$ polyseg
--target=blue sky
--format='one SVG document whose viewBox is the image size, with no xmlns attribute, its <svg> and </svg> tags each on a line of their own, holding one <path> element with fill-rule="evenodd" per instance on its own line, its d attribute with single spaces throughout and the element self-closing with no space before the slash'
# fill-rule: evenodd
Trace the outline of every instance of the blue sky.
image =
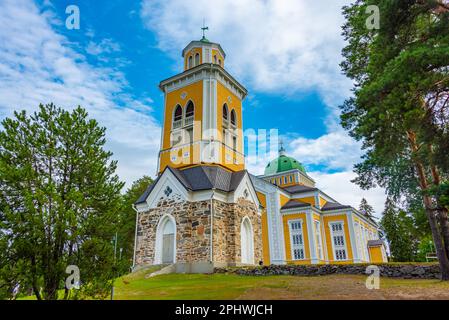
<svg viewBox="0 0 449 320">
<path fill-rule="evenodd" d="M 0 119 L 10 115 L 14 109 L 34 110 L 39 102 L 54 102 L 68 109 L 80 104 L 107 129 L 108 146 L 119 161 L 119 176 L 129 184 L 144 174 L 155 175 L 164 98 L 158 88 L 158 83 L 182 70 L 181 51 L 190 41 L 200 39 L 203 17 L 210 29 L 207 34 L 208 39 L 221 44 L 227 54 L 226 68 L 251 92 L 244 103 L 244 128 L 259 129 L 278 129 L 285 142 L 288 153 L 302 162 L 321 188 L 342 202 L 357 206 L 363 196 L 380 212 L 385 198 L 381 189 L 363 191 L 349 181 L 354 177 L 352 167 L 361 157 L 360 145 L 347 136 L 338 123 L 339 106 L 350 93 L 351 82 L 342 76 L 338 65 L 341 60 L 340 51 L 344 44 L 340 36 L 341 6 L 350 1 L 338 0 L 321 4 L 305 0 L 266 1 L 246 0 L 211 1 L 153 0 L 129 1 L 95 1 L 1 0 L 0 8 L 0 64 Z M 81 25 L 79 30 L 69 30 L 65 27 L 66 7 L 73 4 L 80 8 Z M 248 164 L 248 169 L 255 174 L 261 174 L 269 156 Z"/>
</svg>

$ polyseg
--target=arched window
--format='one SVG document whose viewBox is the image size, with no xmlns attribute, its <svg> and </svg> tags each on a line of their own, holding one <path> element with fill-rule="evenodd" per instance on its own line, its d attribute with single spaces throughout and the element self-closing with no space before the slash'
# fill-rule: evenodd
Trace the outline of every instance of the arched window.
<svg viewBox="0 0 449 320">
<path fill-rule="evenodd" d="M 182 121 L 182 107 L 179 105 L 177 105 L 175 109 L 173 120 L 173 128 L 177 128 L 181 127 Z"/>
<path fill-rule="evenodd" d="M 228 108 L 226 102 L 223 106 L 223 119 L 227 121 L 228 119 Z"/>
<path fill-rule="evenodd" d="M 222 62 L 220 58 L 219 61 L 219 65 L 222 66 Z"/>
<path fill-rule="evenodd" d="M 231 113 L 231 123 L 232 125 L 236 125 L 236 115 L 235 110 L 232 110 Z"/>
<path fill-rule="evenodd" d="M 217 64 L 217 57 L 218 56 L 214 55 L 214 63 Z"/>
<path fill-rule="evenodd" d="M 186 108 L 186 117 L 192 117 L 194 114 L 194 106 L 192 102 L 190 101 L 189 101 Z"/>
<path fill-rule="evenodd" d="M 196 53 L 195 58 L 195 66 L 198 66 L 200 63 L 200 57 L 199 53 Z"/>
<path fill-rule="evenodd" d="M 188 68 L 192 68 L 192 64 L 193 60 L 192 56 L 189 56 L 188 61 Z"/>
<path fill-rule="evenodd" d="M 254 264 L 254 245 L 253 232 L 251 223 L 248 217 L 244 217 L 242 221 L 241 228 L 241 263 L 246 264 Z"/>
<path fill-rule="evenodd" d="M 194 114 L 194 104 L 190 101 L 189 101 L 186 107 L 185 121 L 185 125 L 189 125 L 193 124 Z"/>
</svg>

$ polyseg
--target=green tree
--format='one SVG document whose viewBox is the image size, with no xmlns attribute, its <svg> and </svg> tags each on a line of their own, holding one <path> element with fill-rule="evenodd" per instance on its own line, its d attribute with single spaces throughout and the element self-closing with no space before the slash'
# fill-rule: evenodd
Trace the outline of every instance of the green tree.
<svg viewBox="0 0 449 320">
<path fill-rule="evenodd" d="M 129 271 L 130 267 L 132 266 L 134 250 L 136 219 L 136 213 L 133 207 L 134 204 L 138 199 L 153 182 L 152 178 L 148 176 L 143 176 L 143 177 L 135 181 L 123 196 L 122 207 L 119 216 L 118 243 L 118 247 L 122 249 L 122 256 L 119 265 L 119 273 L 122 274 Z"/>
<path fill-rule="evenodd" d="M 384 0 L 357 0 L 354 4 L 343 9 L 346 20 L 343 30 L 343 34 L 348 43 L 343 52 L 342 69 L 347 76 L 354 80 L 354 96 L 347 100 L 342 108 L 342 125 L 355 139 L 363 141 L 363 148 L 366 152 L 361 163 L 355 166 L 355 170 L 358 176 L 354 181 L 364 188 L 369 188 L 377 184 L 386 188 L 389 194 L 402 195 L 419 195 L 421 204 L 425 209 L 439 261 L 443 280 L 449 280 L 449 226 L 447 212 L 429 192 L 432 186 L 438 186 L 442 177 L 447 176 L 447 128 L 447 116 L 449 84 L 449 15 L 447 6 L 436 0 L 417 1 L 403 0 L 394 1 Z M 368 5 L 375 5 L 379 7 L 381 20 L 380 29 L 369 29 L 366 25 L 367 16 L 366 11 Z"/>
<path fill-rule="evenodd" d="M 121 203 L 120 189 L 124 186 L 115 173 L 118 162 L 110 160 L 112 153 L 104 150 L 105 140 L 105 128 L 101 128 L 95 120 L 89 120 L 87 112 L 79 106 L 70 113 L 51 104 L 39 106 L 39 110 L 29 117 L 25 111 L 14 113 L 15 118 L 7 118 L 2 121 L 3 129 L 0 133 L 0 242 L 5 246 L 7 270 L 1 274 L 3 281 L 8 282 L 12 279 L 23 284 L 22 289 L 30 284 L 37 299 L 59 299 L 58 291 L 64 287 L 67 276 L 65 272 L 68 265 L 76 265 L 80 268 L 81 289 L 76 291 L 65 289 L 64 298 L 103 297 L 109 293 L 112 276 L 112 249 L 111 240 Z"/>
<path fill-rule="evenodd" d="M 387 199 L 384 212 L 382 214 L 382 218 L 380 222 L 380 225 L 384 232 L 386 238 L 389 244 L 390 251 L 393 261 L 403 262 L 415 260 L 417 243 L 413 236 L 414 230 L 413 219 L 402 210 L 398 210 L 391 199 Z"/>
<path fill-rule="evenodd" d="M 359 206 L 359 211 L 366 215 L 368 218 L 373 219 L 374 219 L 374 215 L 375 213 L 374 208 L 370 205 L 369 204 L 365 198 L 362 198 L 361 202 Z"/>
</svg>

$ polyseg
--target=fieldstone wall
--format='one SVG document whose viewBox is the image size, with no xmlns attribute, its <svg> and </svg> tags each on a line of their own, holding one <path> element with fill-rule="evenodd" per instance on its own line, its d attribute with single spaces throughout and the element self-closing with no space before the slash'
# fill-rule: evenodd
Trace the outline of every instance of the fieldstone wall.
<svg viewBox="0 0 449 320">
<path fill-rule="evenodd" d="M 147 212 L 139 214 L 137 237 L 136 256 L 136 265 L 149 264 L 154 264 L 155 252 L 156 232 L 159 221 L 166 213 L 173 216 L 176 222 L 176 261 L 180 263 L 185 263 L 193 261 L 208 261 L 210 250 L 210 206 L 208 201 L 198 202 L 193 203 L 174 198 L 170 199 L 164 199 L 159 202 L 156 208 L 151 209 Z"/>
<path fill-rule="evenodd" d="M 259 267 L 250 267 L 218 268 L 214 269 L 216 273 L 231 273 L 241 275 L 256 276 L 279 275 L 317 276 L 335 274 L 355 274 L 366 275 L 366 269 L 370 264 L 356 264 L 354 265 L 274 265 Z M 441 279 L 439 264 L 378 264 L 380 275 L 386 277 L 403 278 L 408 279 L 412 278 L 427 279 Z"/>
<path fill-rule="evenodd" d="M 255 204 L 245 199 L 239 199 L 236 204 L 229 204 L 218 201 L 214 201 L 214 229 L 213 254 L 215 262 L 224 263 L 232 265 L 241 263 L 241 225 L 244 218 L 248 217 L 252 224 L 254 239 L 254 261 L 257 265 L 262 259 L 262 240 L 261 217 Z"/>
<path fill-rule="evenodd" d="M 171 215 L 176 221 L 176 263 L 187 263 L 206 262 L 210 261 L 210 244 L 211 220 L 210 201 L 192 202 L 183 201 L 178 198 L 164 198 L 158 203 L 157 207 L 139 215 L 137 234 L 136 259 L 136 266 L 155 264 L 155 254 L 156 232 L 159 221 L 166 214 Z M 213 200 L 213 261 L 221 264 L 232 265 L 238 265 L 241 261 L 240 228 L 242 220 L 246 215 L 250 220 L 253 228 L 255 263 L 257 264 L 262 258 L 261 218 L 256 207 L 252 202 L 241 199 L 235 204 Z"/>
</svg>

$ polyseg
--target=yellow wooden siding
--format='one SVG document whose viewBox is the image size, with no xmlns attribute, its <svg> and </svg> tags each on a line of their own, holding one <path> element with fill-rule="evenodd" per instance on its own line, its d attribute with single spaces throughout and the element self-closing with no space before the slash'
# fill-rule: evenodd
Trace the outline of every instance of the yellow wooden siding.
<svg viewBox="0 0 449 320">
<path fill-rule="evenodd" d="M 369 247 L 370 262 L 373 263 L 382 263 L 387 261 L 384 261 L 382 253 L 382 246 L 378 246 L 374 247 Z"/>
<path fill-rule="evenodd" d="M 353 258 L 353 254 L 352 250 L 351 241 L 348 225 L 348 222 L 346 214 L 331 216 L 324 216 L 323 219 L 324 226 L 326 239 L 327 249 L 329 261 L 330 263 L 339 264 L 343 264 L 352 263 Z M 331 235 L 331 231 L 329 227 L 329 222 L 335 222 L 337 221 L 343 221 L 344 225 L 345 245 L 346 245 L 347 255 L 348 260 L 344 261 L 335 261 L 334 252 L 333 252 Z"/>
<path fill-rule="evenodd" d="M 306 218 L 306 213 L 300 213 L 298 214 L 290 214 L 283 217 L 284 238 L 286 254 L 286 259 L 287 263 L 294 264 L 310 264 L 311 262 L 310 258 L 309 241 L 309 232 L 307 227 Z M 289 222 L 291 220 L 296 220 L 298 219 L 302 219 L 302 227 L 304 247 L 305 259 L 303 260 L 292 260 L 290 239 Z"/>
</svg>

